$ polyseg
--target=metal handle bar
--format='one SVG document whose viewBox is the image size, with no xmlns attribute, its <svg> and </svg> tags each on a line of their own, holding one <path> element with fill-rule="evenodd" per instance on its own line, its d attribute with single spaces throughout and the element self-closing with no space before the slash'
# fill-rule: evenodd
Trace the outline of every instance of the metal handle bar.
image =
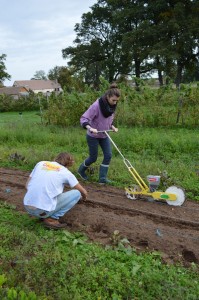
<svg viewBox="0 0 199 300">
<path fill-rule="evenodd" d="M 148 187 L 141 177 L 140 176 L 132 165 L 129 160 L 126 159 L 119 149 L 110 136 L 107 132 L 107 131 L 104 131 L 104 132 L 110 140 L 116 149 L 123 159 L 124 164 L 125 164 L 129 171 L 136 181 L 142 190 L 145 189 L 149 188 Z M 113 131 L 114 130 L 110 130 L 108 131 Z"/>
<path fill-rule="evenodd" d="M 113 132 L 113 130 L 111 129 L 107 130 L 98 131 L 98 133 L 104 133 L 109 132 Z"/>
<path fill-rule="evenodd" d="M 123 159 L 124 160 L 126 160 L 124 156 L 121 152 L 117 146 L 111 138 L 109 134 L 108 135 L 107 131 L 104 131 L 104 132 L 110 140 L 116 149 Z M 112 131 L 114 130 L 109 130 Z"/>
</svg>

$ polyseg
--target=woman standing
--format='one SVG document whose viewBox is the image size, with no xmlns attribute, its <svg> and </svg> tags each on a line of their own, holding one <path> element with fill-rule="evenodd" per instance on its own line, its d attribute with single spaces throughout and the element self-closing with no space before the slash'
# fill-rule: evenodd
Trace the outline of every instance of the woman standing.
<svg viewBox="0 0 199 300">
<path fill-rule="evenodd" d="M 100 166 L 99 177 L 99 183 L 108 183 L 110 182 L 107 177 L 108 170 L 112 155 L 111 144 L 109 139 L 105 133 L 98 133 L 98 131 L 103 131 L 111 129 L 115 132 L 119 131 L 113 124 L 114 116 L 118 101 L 120 97 L 120 91 L 114 82 L 105 93 L 103 96 L 96 100 L 80 118 L 80 123 L 83 128 L 87 129 L 87 133 L 86 137 L 89 150 L 89 156 L 80 166 L 78 170 L 78 174 L 85 180 L 89 180 L 85 172 L 92 163 L 96 162 L 98 155 L 98 146 L 100 146 L 103 152 L 104 157 L 102 162 Z"/>
</svg>

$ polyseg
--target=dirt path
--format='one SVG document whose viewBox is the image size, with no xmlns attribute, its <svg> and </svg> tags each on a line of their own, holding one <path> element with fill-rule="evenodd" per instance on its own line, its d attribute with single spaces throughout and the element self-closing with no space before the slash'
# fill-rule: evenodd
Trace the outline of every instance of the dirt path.
<svg viewBox="0 0 199 300">
<path fill-rule="evenodd" d="M 110 244 L 115 230 L 119 231 L 120 238 L 127 238 L 133 248 L 135 248 L 138 252 L 143 251 L 151 251 L 156 250 L 161 252 L 162 260 L 168 263 L 173 263 L 180 262 L 187 266 L 192 262 L 199 264 L 199 204 L 187 199 L 182 207 L 169 206 L 168 204 L 157 202 L 150 202 L 146 200 L 128 200 L 124 194 L 124 190 L 113 187 L 94 185 L 96 184 L 84 184 L 88 191 L 88 201 L 77 204 L 64 218 L 68 225 L 69 230 L 85 232 L 91 241 L 95 241 L 104 244 Z M 0 199 L 8 203 L 16 205 L 17 210 L 24 212 L 22 201 L 25 193 L 24 186 L 29 174 L 28 172 L 17 170 L 0 168 Z"/>
</svg>

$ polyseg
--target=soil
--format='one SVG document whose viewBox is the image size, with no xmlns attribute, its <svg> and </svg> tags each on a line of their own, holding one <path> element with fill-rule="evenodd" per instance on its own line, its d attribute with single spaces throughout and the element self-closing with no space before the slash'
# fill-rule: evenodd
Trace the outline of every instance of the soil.
<svg viewBox="0 0 199 300">
<path fill-rule="evenodd" d="M 199 213 L 199 203 L 187 199 L 182 206 L 172 206 L 164 202 L 141 199 L 131 200 L 127 198 L 123 189 L 119 189 L 112 186 L 101 186 L 97 184 L 89 183 L 81 183 L 88 190 L 88 198 L 86 202 L 81 201 L 61 219 L 61 222 L 66 222 L 69 231 L 80 231 L 86 234 L 90 241 L 99 243 L 105 245 L 115 245 L 120 239 L 127 239 L 131 247 L 138 252 L 136 253 L 158 251 L 161 255 L 163 262 L 171 264 L 180 263 L 185 266 L 189 267 L 192 263 L 199 264 L 199 223 L 198 219 Z M 29 172 L 14 169 L 0 168 L 0 200 L 10 204 L 15 205 L 18 211 L 25 213 L 23 206 L 23 198 L 25 194 L 25 183 L 29 175 Z"/>
</svg>

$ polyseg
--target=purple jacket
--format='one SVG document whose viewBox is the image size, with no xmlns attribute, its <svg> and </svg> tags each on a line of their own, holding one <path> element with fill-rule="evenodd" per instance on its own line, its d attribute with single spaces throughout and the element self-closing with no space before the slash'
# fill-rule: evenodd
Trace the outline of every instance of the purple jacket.
<svg viewBox="0 0 199 300">
<path fill-rule="evenodd" d="M 114 116 L 114 114 L 113 114 L 109 117 L 105 118 L 102 113 L 100 109 L 99 103 L 99 99 L 97 99 L 87 110 L 81 117 L 80 119 L 80 123 L 83 128 L 85 123 L 86 123 L 90 125 L 91 127 L 96 129 L 100 131 L 104 130 L 108 130 L 111 129 L 111 126 L 113 122 Z M 87 134 L 90 136 L 97 138 L 105 138 L 106 136 L 106 134 L 102 133 L 94 134 L 87 130 Z"/>
</svg>

